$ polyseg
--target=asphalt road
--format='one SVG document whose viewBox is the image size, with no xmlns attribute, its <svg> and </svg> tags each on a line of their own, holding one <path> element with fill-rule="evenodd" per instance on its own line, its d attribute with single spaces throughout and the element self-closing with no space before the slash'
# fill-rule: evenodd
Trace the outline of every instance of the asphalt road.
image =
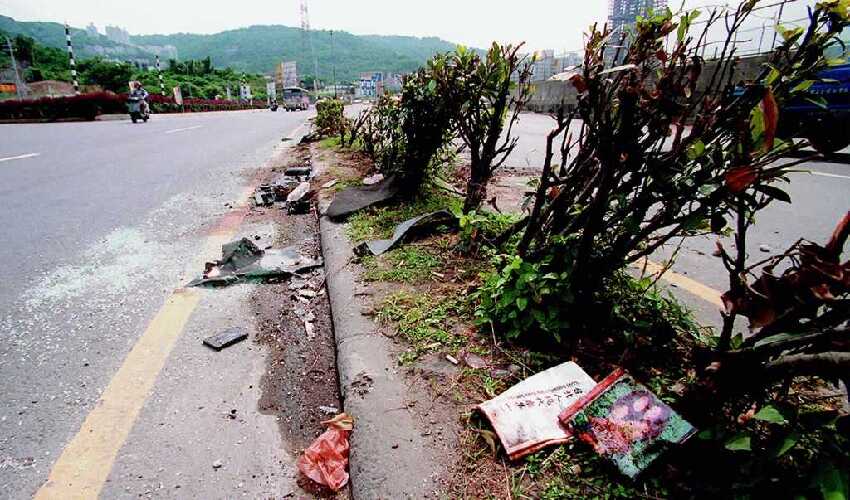
<svg viewBox="0 0 850 500">
<path fill-rule="evenodd" d="M 294 483 L 293 459 L 282 452 L 275 417 L 256 412 L 261 377 L 266 370 L 262 351 L 246 342 L 219 354 L 200 348 L 200 340 L 223 326 L 244 326 L 252 312 L 244 305 L 247 292 L 243 287 L 186 300 L 173 292 L 201 271 L 203 262 L 218 257 L 220 240 L 244 233 L 247 228 L 228 222 L 246 198 L 256 172 L 271 156 L 285 154 L 282 138 L 294 133 L 310 114 L 260 111 L 154 116 L 149 123 L 133 125 L 127 121 L 0 126 L 0 226 L 4 236 L 0 251 L 0 466 L 0 498 L 29 498 L 44 484 L 56 463 L 90 460 L 78 467 L 102 473 L 101 497 L 129 496 L 216 498 L 282 496 Z M 103 405 L 103 393 L 120 402 L 117 406 Z M 252 228 L 250 234 L 271 234 L 271 228 Z M 127 367 L 128 353 L 138 353 L 135 365 Z M 148 351 L 137 349 L 141 339 L 149 340 Z M 154 384 L 150 399 L 144 383 Z M 186 320 L 183 329 L 169 328 Z M 87 432 L 99 440 L 93 446 Z M 105 452 L 86 455 L 91 448 Z"/>
<path fill-rule="evenodd" d="M 785 250 L 801 238 L 823 243 L 829 238 L 837 223 L 850 208 L 850 153 L 846 150 L 836 155 L 835 162 L 814 161 L 798 167 L 809 172 L 790 173 L 791 185 L 783 186 L 791 196 L 792 204 L 776 202 L 757 215 L 756 223 L 749 233 L 748 253 L 751 260 L 756 261 L 770 254 L 759 249 L 765 244 L 765 250 L 777 253 Z M 717 237 L 688 238 L 677 258 L 672 270 L 720 292 L 728 290 L 728 277 L 719 259 L 712 256 Z M 554 120 L 548 115 L 525 113 L 514 131 L 519 140 L 517 147 L 505 165 L 538 173 L 544 159 L 546 134 L 554 127 Z M 699 319 L 710 326 L 720 323 L 717 307 L 690 293 L 677 293 L 677 295 L 696 310 Z M 669 258 L 673 249 L 669 248 L 656 253 L 653 258 L 658 261 Z M 722 238 L 723 243 L 728 250 L 735 248 L 730 238 Z"/>
</svg>

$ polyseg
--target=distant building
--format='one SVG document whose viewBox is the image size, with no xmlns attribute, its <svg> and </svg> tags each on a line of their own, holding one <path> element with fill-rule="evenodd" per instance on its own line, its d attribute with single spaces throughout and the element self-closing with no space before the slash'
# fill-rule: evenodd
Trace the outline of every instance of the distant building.
<svg viewBox="0 0 850 500">
<path fill-rule="evenodd" d="M 121 27 L 113 26 L 106 26 L 105 31 L 107 38 L 114 42 L 128 44 L 130 43 L 130 36 L 128 32 Z"/>
<path fill-rule="evenodd" d="M 622 32 L 635 24 L 637 17 L 646 15 L 651 10 L 656 10 L 665 8 L 668 4 L 667 0 L 609 0 L 608 26 L 615 32 Z"/>
<path fill-rule="evenodd" d="M 365 72 L 360 74 L 360 78 L 357 86 L 355 90 L 355 96 L 359 98 L 373 98 L 382 95 L 384 92 L 384 88 L 385 76 L 383 72 Z"/>
<path fill-rule="evenodd" d="M 99 34 L 97 27 L 95 26 L 93 22 L 90 22 L 86 29 L 87 34 L 96 38 Z"/>
</svg>

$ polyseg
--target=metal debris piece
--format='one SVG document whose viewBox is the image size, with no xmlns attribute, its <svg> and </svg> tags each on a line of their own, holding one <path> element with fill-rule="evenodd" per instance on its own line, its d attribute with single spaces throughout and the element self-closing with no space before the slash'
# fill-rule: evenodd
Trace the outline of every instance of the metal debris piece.
<svg viewBox="0 0 850 500">
<path fill-rule="evenodd" d="M 334 179 L 325 183 L 320 187 L 323 189 L 328 189 L 334 186 L 338 183 L 338 179 Z"/>
<path fill-rule="evenodd" d="M 290 214 L 304 213 L 309 211 L 311 194 L 309 182 L 303 182 L 289 194 L 286 200 L 287 212 Z"/>
<path fill-rule="evenodd" d="M 291 167 L 287 168 L 284 172 L 286 176 L 297 177 L 309 177 L 312 172 L 312 166 L 301 166 L 299 167 Z"/>
<path fill-rule="evenodd" d="M 271 185 L 267 184 L 263 184 L 258 186 L 255 192 L 254 199 L 256 206 L 266 206 L 270 205 L 274 203 L 276 197 L 273 189 Z"/>
<path fill-rule="evenodd" d="M 321 412 L 330 415 L 335 415 L 339 413 L 339 409 L 335 407 L 331 406 L 320 406 L 319 409 Z"/>
<path fill-rule="evenodd" d="M 559 422 L 558 417 L 561 412 L 584 395 L 590 392 L 596 385 L 595 381 L 574 362 L 567 362 L 532 376 L 513 386 L 498 396 L 477 406 L 478 410 L 489 420 L 511 460 L 515 460 L 551 445 L 563 443 L 569 440 L 571 436 Z"/>
<path fill-rule="evenodd" d="M 389 201 L 398 194 L 399 188 L 395 181 L 395 177 L 389 177 L 372 186 L 359 186 L 346 189 L 336 194 L 333 201 L 323 214 L 334 220 L 339 220 L 368 207 Z"/>
<path fill-rule="evenodd" d="M 362 256 L 367 255 L 381 255 L 406 240 L 413 237 L 431 233 L 439 227 L 443 226 L 454 228 L 458 227 L 458 221 L 454 214 L 444 209 L 439 211 L 415 217 L 399 224 L 394 231 L 392 238 L 385 240 L 375 240 L 362 243 L 354 249 L 355 254 Z"/>
<path fill-rule="evenodd" d="M 231 328 L 217 335 L 204 339 L 202 343 L 217 351 L 219 351 L 236 343 L 240 342 L 248 337 L 248 333 L 239 328 Z"/>
<path fill-rule="evenodd" d="M 308 339 L 314 339 L 316 336 L 315 329 L 315 325 L 310 322 L 306 321 L 304 322 L 305 332 Z"/>
<path fill-rule="evenodd" d="M 311 259 L 299 254 L 294 246 L 279 250 L 260 250 L 250 239 L 244 238 L 222 246 L 222 259 L 215 262 L 210 262 L 206 264 L 203 276 L 192 281 L 185 286 L 190 287 L 200 286 L 211 287 L 227 286 L 239 282 L 259 282 L 278 281 L 323 266 L 321 261 Z"/>
<path fill-rule="evenodd" d="M 362 184 L 365 185 L 373 185 L 378 183 L 385 179 L 384 178 L 383 174 L 378 173 L 367 177 L 362 180 Z"/>
</svg>

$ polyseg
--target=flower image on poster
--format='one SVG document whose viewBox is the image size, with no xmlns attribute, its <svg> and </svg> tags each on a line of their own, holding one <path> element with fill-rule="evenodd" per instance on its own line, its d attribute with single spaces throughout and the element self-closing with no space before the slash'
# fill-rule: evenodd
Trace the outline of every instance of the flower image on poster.
<svg viewBox="0 0 850 500">
<path fill-rule="evenodd" d="M 594 389 L 561 413 L 560 420 L 578 438 L 591 445 L 598 454 L 614 462 L 622 473 L 631 478 L 636 477 L 670 447 L 682 443 L 695 433 L 696 429 L 646 388 L 619 368 L 597 385 Z"/>
</svg>

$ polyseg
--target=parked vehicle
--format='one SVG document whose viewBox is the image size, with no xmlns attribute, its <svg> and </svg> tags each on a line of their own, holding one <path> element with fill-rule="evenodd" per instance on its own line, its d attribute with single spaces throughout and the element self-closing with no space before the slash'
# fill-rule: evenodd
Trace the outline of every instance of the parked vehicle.
<svg viewBox="0 0 850 500">
<path fill-rule="evenodd" d="M 128 96 L 127 103 L 128 111 L 130 115 L 132 122 L 136 124 L 139 119 L 146 123 L 150 117 L 149 110 L 143 98 L 135 96 Z"/>
<path fill-rule="evenodd" d="M 295 111 L 308 110 L 310 103 L 308 91 L 299 87 L 287 87 L 283 89 L 283 106 L 286 111 Z"/>
<path fill-rule="evenodd" d="M 850 146 L 850 64 L 844 64 L 827 69 L 819 74 L 821 80 L 812 84 L 810 88 L 787 104 L 780 111 L 781 115 L 779 135 L 787 137 L 805 137 L 817 151 L 824 154 L 833 153 Z"/>
</svg>

